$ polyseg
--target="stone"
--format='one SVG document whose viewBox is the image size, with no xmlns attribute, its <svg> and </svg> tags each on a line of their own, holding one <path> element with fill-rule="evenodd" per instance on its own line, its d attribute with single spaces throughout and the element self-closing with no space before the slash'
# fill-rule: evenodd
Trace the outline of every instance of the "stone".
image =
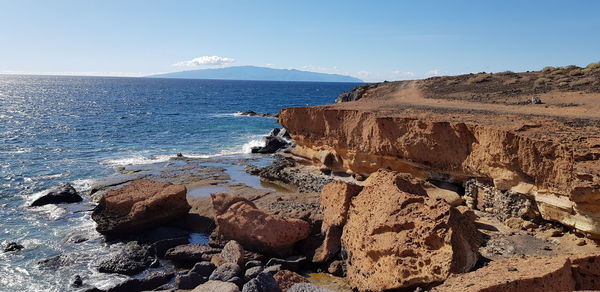
<svg viewBox="0 0 600 292">
<path fill-rule="evenodd" d="M 543 103 L 539 96 L 532 96 L 530 100 L 531 104 L 543 104 Z"/>
<path fill-rule="evenodd" d="M 176 219 L 187 214 L 191 207 L 188 203 L 186 197 L 187 190 L 185 186 L 181 185 L 176 185 L 166 182 L 162 182 L 140 179 L 118 189 L 109 191 L 103 195 L 92 213 L 92 218 L 97 224 L 97 231 L 104 234 L 111 235 L 121 235 L 140 232 L 160 225 Z"/>
<path fill-rule="evenodd" d="M 347 266 L 347 277 L 351 285 L 361 291 L 379 291 L 391 289 L 398 289 L 441 282 L 453 273 L 465 273 L 474 267 L 479 257 L 478 248 L 482 241 L 482 236 L 475 227 L 472 216 L 463 213 L 441 200 L 432 200 L 418 182 L 408 175 L 380 169 L 365 181 L 363 190 L 353 199 L 348 212 L 348 219 L 343 231 L 342 243 L 348 255 Z"/>
<path fill-rule="evenodd" d="M 296 271 L 302 268 L 305 263 L 307 262 L 307 258 L 303 256 L 294 256 L 283 259 L 277 258 L 272 258 L 267 262 L 267 266 L 274 266 L 279 265 L 282 269 Z"/>
<path fill-rule="evenodd" d="M 248 249 L 252 249 L 258 252 L 267 254 L 284 255 L 290 253 L 295 243 L 308 237 L 310 230 L 310 225 L 306 221 L 298 219 L 288 218 L 281 216 L 268 214 L 260 210 L 250 201 L 240 196 L 221 193 L 211 194 L 215 215 L 215 219 L 217 226 L 216 233 L 224 238 L 235 240 Z"/>
<path fill-rule="evenodd" d="M 5 248 L 4 248 L 3 252 L 7 252 L 23 250 L 24 246 L 19 244 L 15 242 L 9 242 Z"/>
<path fill-rule="evenodd" d="M 246 283 L 243 287 L 242 292 L 282 292 L 278 285 L 276 281 L 270 273 L 259 273 L 256 278 L 252 279 Z"/>
<path fill-rule="evenodd" d="M 211 280 L 199 286 L 192 290 L 192 292 L 240 292 L 238 286 L 232 283 L 220 281 L 213 281 Z"/>
<path fill-rule="evenodd" d="M 194 288 L 208 281 L 208 277 L 204 277 L 197 273 L 193 272 L 188 272 L 187 274 L 178 276 L 176 280 L 176 287 L 179 289 L 189 290 Z"/>
<path fill-rule="evenodd" d="M 300 275 L 294 272 L 287 270 L 281 270 L 273 275 L 273 277 L 277 283 L 282 292 L 286 292 L 289 288 L 298 283 L 306 283 L 310 282 L 307 279 Z"/>
<path fill-rule="evenodd" d="M 335 257 L 339 252 L 341 248 L 341 244 L 342 228 L 337 226 L 330 226 L 326 232 L 322 242 L 320 246 L 315 250 L 312 261 L 318 263 L 326 262 Z"/>
<path fill-rule="evenodd" d="M 243 247 L 240 244 L 233 240 L 231 240 L 225 245 L 221 251 L 220 255 L 219 255 L 222 260 L 227 263 L 234 263 L 241 267 L 244 266 L 245 262 L 244 256 L 245 252 Z"/>
<path fill-rule="evenodd" d="M 125 245 L 117 252 L 111 255 L 106 259 L 101 261 L 98 266 L 98 270 L 103 273 L 116 273 L 126 275 L 134 275 L 140 273 L 150 266 L 152 262 L 149 252 L 149 248 L 145 246 L 141 246 L 135 242 L 130 242 Z"/>
<path fill-rule="evenodd" d="M 263 266 L 256 266 L 246 269 L 244 277 L 245 281 L 249 281 L 254 278 L 259 274 L 263 272 L 264 268 Z"/>
<path fill-rule="evenodd" d="M 288 146 L 289 144 L 290 143 L 283 138 L 276 136 L 268 136 L 264 138 L 265 142 L 265 146 L 261 147 L 253 147 L 251 150 L 252 153 L 267 154 L 275 153 L 279 150 Z"/>
<path fill-rule="evenodd" d="M 322 190 L 320 197 L 320 204 L 324 211 L 322 227 L 322 232 L 326 232 L 331 227 L 342 227 L 346 222 L 347 214 L 350 204 L 352 198 L 360 193 L 363 187 L 355 184 L 339 181 L 328 183 Z"/>
<path fill-rule="evenodd" d="M 113 287 L 106 290 L 106 292 L 122 292 L 141 291 L 145 291 L 152 290 L 161 286 L 169 282 L 173 278 L 175 274 L 173 272 L 161 271 L 153 271 L 146 275 L 142 278 L 131 278 Z"/>
<path fill-rule="evenodd" d="M 49 258 L 38 261 L 38 268 L 42 270 L 56 270 L 64 266 L 65 266 L 69 265 L 72 261 L 68 256 L 62 255 L 58 255 Z"/>
<path fill-rule="evenodd" d="M 80 275 L 75 275 L 73 278 L 71 286 L 77 288 L 77 287 L 81 287 L 83 285 L 83 281 Z"/>
<path fill-rule="evenodd" d="M 505 225 L 511 228 L 516 229 L 521 229 L 521 228 L 525 222 L 523 219 L 514 217 L 513 217 L 506 219 L 504 222 Z"/>
<path fill-rule="evenodd" d="M 78 193 L 73 186 L 67 183 L 62 183 L 57 187 L 53 189 L 48 193 L 33 201 L 31 205 L 32 207 L 41 206 L 49 204 L 75 203 L 83 201 L 83 199 Z"/>
<path fill-rule="evenodd" d="M 557 291 L 573 291 L 575 288 L 575 282 L 572 275 L 570 260 L 565 256 L 549 257 L 530 256 L 532 257 L 516 257 L 496 260 L 489 263 L 485 266 L 473 272 L 463 274 L 453 275 L 444 282 L 443 284 L 432 289 L 432 291 L 463 291 L 468 292 L 473 291 L 530 291 L 534 292 Z"/>
<path fill-rule="evenodd" d="M 345 274 L 345 265 L 344 261 L 338 260 L 331 262 L 328 267 L 327 271 L 331 274 L 338 277 L 343 277 Z"/>
<path fill-rule="evenodd" d="M 202 262 L 196 263 L 190 271 L 191 272 L 199 274 L 200 276 L 209 277 L 216 268 L 217 267 L 213 264 L 205 261 L 206 262 Z"/>
<path fill-rule="evenodd" d="M 225 281 L 228 281 L 235 277 L 236 277 L 240 276 L 242 271 L 240 267 L 236 264 L 232 263 L 226 263 L 216 268 L 211 274 L 209 278 L 209 280 Z"/>
<path fill-rule="evenodd" d="M 267 272 L 273 274 L 274 274 L 282 270 L 282 266 L 280 265 L 272 265 L 274 266 L 269 266 L 264 269 L 263 272 Z"/>
<path fill-rule="evenodd" d="M 257 260 L 253 260 L 251 261 L 247 261 L 245 265 L 245 267 L 246 269 L 257 266 L 262 266 L 262 262 Z"/>
<path fill-rule="evenodd" d="M 574 255 L 570 256 L 573 277 L 576 283 L 575 288 L 579 291 L 583 290 L 594 291 L 600 290 L 600 281 L 597 280 L 600 278 L 600 254 L 596 253 L 594 254 Z"/>
<path fill-rule="evenodd" d="M 168 249 L 165 254 L 164 258 L 172 261 L 179 265 L 193 265 L 198 262 L 205 261 L 210 261 L 213 255 L 219 254 L 221 250 L 202 244 L 187 244 L 181 245 Z"/>
<path fill-rule="evenodd" d="M 333 292 L 333 291 L 319 287 L 311 283 L 297 283 L 288 289 L 287 292 Z"/>
<path fill-rule="evenodd" d="M 152 244 L 152 247 L 154 251 L 156 256 L 160 257 L 164 257 L 166 252 L 168 250 L 177 246 L 185 245 L 189 243 L 189 238 L 187 237 L 181 237 L 177 238 L 167 239 L 160 240 Z"/>
</svg>

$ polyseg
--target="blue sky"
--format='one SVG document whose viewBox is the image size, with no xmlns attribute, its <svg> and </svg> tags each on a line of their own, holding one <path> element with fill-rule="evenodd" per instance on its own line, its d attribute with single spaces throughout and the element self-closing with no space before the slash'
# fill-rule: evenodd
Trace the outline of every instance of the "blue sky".
<svg viewBox="0 0 600 292">
<path fill-rule="evenodd" d="M 217 66 L 248 65 L 303 69 L 313 71 L 351 75 L 370 81 L 412 79 L 439 74 L 455 74 L 484 71 L 488 72 L 537 70 L 549 65 L 559 66 L 573 64 L 581 66 L 600 61 L 600 1 L 415 1 L 172 1 L 61 1 L 0 0 L 0 73 L 109 75 L 136 76 Z M 196 62 L 190 61 L 203 56 L 215 56 L 228 59 L 200 59 Z"/>
</svg>

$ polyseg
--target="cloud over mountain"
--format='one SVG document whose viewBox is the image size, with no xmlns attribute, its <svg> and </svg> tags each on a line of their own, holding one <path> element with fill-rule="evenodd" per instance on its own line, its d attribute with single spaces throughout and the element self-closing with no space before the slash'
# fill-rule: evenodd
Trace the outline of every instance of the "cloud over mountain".
<svg viewBox="0 0 600 292">
<path fill-rule="evenodd" d="M 231 58 L 216 56 L 201 56 L 188 61 L 184 61 L 173 64 L 173 66 L 180 67 L 190 67 L 211 66 L 221 66 L 226 64 L 233 63 L 236 59 Z"/>
</svg>

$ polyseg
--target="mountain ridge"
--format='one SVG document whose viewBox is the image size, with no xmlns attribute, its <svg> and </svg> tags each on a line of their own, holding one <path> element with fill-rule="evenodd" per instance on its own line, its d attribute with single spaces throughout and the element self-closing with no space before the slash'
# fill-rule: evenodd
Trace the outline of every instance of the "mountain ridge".
<svg viewBox="0 0 600 292">
<path fill-rule="evenodd" d="M 193 79 L 210 79 L 233 80 L 273 81 L 290 81 L 335 82 L 341 82 L 364 83 L 363 80 L 350 76 L 338 74 L 333 74 L 305 71 L 294 69 L 277 69 L 265 67 L 251 66 L 231 66 L 233 67 L 203 69 L 183 71 L 145 76 L 147 78 L 170 78 Z"/>
</svg>

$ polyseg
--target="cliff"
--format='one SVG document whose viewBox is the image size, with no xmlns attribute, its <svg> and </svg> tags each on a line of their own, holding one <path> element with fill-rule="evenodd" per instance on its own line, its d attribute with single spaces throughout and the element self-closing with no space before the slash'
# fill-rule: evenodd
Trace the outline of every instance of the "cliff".
<svg viewBox="0 0 600 292">
<path fill-rule="evenodd" d="M 531 200 L 542 218 L 571 226 L 596 237 L 600 235 L 600 116 L 600 66 L 593 64 L 585 68 L 570 67 L 545 69 L 539 72 L 487 74 L 473 74 L 413 81 L 389 82 L 358 87 L 352 92 L 341 95 L 336 105 L 282 109 L 278 119 L 298 145 L 291 151 L 296 155 L 312 160 L 315 164 L 337 171 L 366 176 L 381 168 L 410 173 L 415 177 L 463 185 L 471 178 L 486 182 L 502 194 L 522 194 Z"/>
</svg>

